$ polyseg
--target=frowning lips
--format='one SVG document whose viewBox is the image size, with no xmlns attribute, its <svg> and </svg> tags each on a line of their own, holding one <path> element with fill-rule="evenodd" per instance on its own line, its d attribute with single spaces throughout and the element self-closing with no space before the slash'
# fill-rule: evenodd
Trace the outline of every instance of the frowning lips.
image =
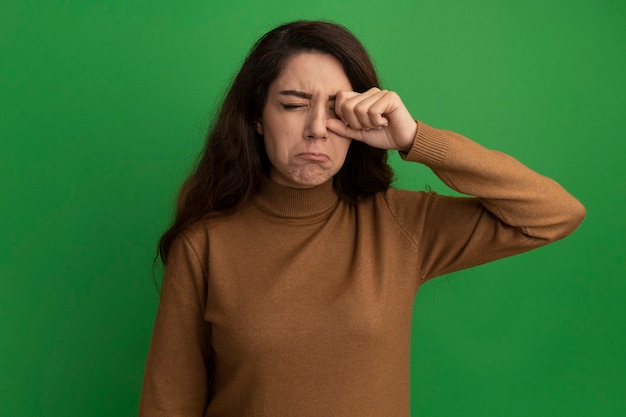
<svg viewBox="0 0 626 417">
<path fill-rule="evenodd" d="M 321 153 L 309 152 L 305 152 L 295 155 L 299 158 L 310 161 L 317 162 L 324 162 L 329 161 L 329 156 L 325 154 Z"/>
</svg>

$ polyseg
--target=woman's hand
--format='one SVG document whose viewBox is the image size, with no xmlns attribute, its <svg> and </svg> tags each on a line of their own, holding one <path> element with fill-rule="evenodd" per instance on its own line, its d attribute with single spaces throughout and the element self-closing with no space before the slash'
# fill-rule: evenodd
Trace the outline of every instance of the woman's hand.
<svg viewBox="0 0 626 417">
<path fill-rule="evenodd" d="M 326 123 L 327 128 L 336 134 L 347 138 L 361 141 L 373 147 L 392 150 L 408 151 L 411 147 L 416 133 L 417 126 L 415 121 L 404 105 L 399 96 L 395 92 L 373 88 L 363 93 L 358 93 L 351 91 L 341 91 L 336 94 L 335 112 L 340 119 L 328 119 Z"/>
</svg>

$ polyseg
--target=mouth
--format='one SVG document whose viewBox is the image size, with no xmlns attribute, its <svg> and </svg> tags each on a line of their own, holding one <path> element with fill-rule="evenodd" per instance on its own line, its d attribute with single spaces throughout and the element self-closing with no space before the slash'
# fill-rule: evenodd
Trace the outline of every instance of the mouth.
<svg viewBox="0 0 626 417">
<path fill-rule="evenodd" d="M 329 161 L 329 159 L 328 155 L 321 153 L 308 152 L 304 152 L 304 153 L 297 154 L 296 157 L 309 161 L 318 162 L 324 162 Z"/>
</svg>

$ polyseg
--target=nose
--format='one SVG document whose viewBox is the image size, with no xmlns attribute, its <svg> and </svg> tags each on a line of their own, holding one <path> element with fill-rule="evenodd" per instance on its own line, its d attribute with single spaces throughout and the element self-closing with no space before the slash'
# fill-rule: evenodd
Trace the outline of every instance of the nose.
<svg viewBox="0 0 626 417">
<path fill-rule="evenodd" d="M 326 126 L 326 121 L 328 116 L 324 108 L 318 109 L 312 109 L 309 114 L 305 131 L 305 135 L 307 139 L 326 139 L 328 134 Z"/>
</svg>

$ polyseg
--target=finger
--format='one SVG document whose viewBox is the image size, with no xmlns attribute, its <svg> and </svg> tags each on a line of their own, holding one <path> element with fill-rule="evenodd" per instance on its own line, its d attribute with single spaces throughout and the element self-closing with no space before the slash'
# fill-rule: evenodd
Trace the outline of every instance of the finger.
<svg viewBox="0 0 626 417">
<path fill-rule="evenodd" d="M 351 98 L 355 96 L 361 94 L 353 91 L 337 91 L 335 99 L 335 112 L 336 116 L 345 122 L 347 122 L 345 118 L 343 107 L 344 103 Z"/>
<path fill-rule="evenodd" d="M 353 129 L 342 121 L 338 119 L 326 119 L 326 125 L 327 129 L 341 137 L 349 139 L 353 139 L 356 132 L 360 132 L 359 130 Z"/>
<path fill-rule="evenodd" d="M 359 129 L 355 129 L 347 125 L 340 120 L 336 119 L 328 119 L 326 122 L 327 129 L 336 134 L 346 139 L 362 141 L 367 143 L 373 139 L 379 137 L 379 135 L 384 135 L 383 131 Z M 380 140 L 376 140 L 377 142 Z"/>
<path fill-rule="evenodd" d="M 402 102 L 398 94 L 393 91 L 389 91 L 385 90 L 383 96 L 382 94 L 379 100 L 372 104 L 370 111 L 377 114 L 384 115 L 388 115 L 392 113 L 399 108 L 403 106 Z"/>
<path fill-rule="evenodd" d="M 339 108 L 340 116 L 349 126 L 355 129 L 361 129 L 369 127 L 369 121 L 368 123 L 364 117 L 363 124 L 359 116 L 355 113 L 355 107 L 360 104 L 363 100 L 367 100 L 369 97 L 374 96 L 381 91 L 377 88 L 372 88 L 366 92 L 360 93 L 341 95 L 339 102 L 336 102 L 336 109 Z"/>
<path fill-rule="evenodd" d="M 384 116 L 388 107 L 388 93 L 386 90 L 382 90 L 374 94 L 363 98 L 354 108 L 354 112 L 358 118 L 361 124 L 361 128 L 369 129 L 374 128 L 380 128 L 388 124 L 388 120 Z"/>
<path fill-rule="evenodd" d="M 349 125 L 351 127 L 355 129 L 364 129 L 369 127 L 369 122 L 367 117 L 363 116 L 364 108 L 362 107 L 362 103 L 370 98 L 379 94 L 380 90 L 377 88 L 373 88 L 365 92 L 355 95 L 349 98 L 343 103 L 342 108 L 344 115 L 344 119 Z M 357 106 L 361 106 L 359 111 L 357 113 Z"/>
</svg>

